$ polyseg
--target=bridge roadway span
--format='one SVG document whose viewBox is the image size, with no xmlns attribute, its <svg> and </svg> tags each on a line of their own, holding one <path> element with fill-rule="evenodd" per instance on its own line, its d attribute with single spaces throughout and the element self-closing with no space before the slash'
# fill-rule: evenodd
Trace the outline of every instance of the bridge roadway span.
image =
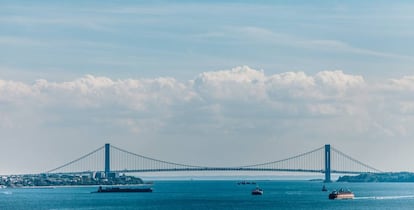
<svg viewBox="0 0 414 210">
<path fill-rule="evenodd" d="M 259 171 L 280 172 L 292 172 L 315 173 L 320 173 L 324 174 L 325 172 L 324 170 L 320 170 L 298 169 L 282 169 L 260 168 L 249 168 L 229 167 L 202 167 L 198 168 L 181 168 L 159 169 L 149 169 L 117 170 L 111 170 L 111 172 L 120 173 L 133 173 L 156 172 L 169 172 L 192 171 Z M 365 173 L 365 171 L 349 171 L 331 170 L 331 173 L 340 174 L 358 174 Z M 82 171 L 80 172 L 67 172 L 55 173 L 58 174 L 76 174 L 89 173 L 92 171 Z M 99 172 L 103 172 L 105 171 L 101 171 Z"/>
</svg>

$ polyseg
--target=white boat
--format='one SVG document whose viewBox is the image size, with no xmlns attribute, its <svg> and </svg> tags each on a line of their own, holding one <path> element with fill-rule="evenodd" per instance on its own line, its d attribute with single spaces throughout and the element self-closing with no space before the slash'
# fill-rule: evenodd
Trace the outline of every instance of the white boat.
<svg viewBox="0 0 414 210">
<path fill-rule="evenodd" d="M 349 190 L 345 190 L 341 189 L 337 191 L 332 191 L 329 195 L 329 199 L 354 199 L 354 193 Z"/>
</svg>

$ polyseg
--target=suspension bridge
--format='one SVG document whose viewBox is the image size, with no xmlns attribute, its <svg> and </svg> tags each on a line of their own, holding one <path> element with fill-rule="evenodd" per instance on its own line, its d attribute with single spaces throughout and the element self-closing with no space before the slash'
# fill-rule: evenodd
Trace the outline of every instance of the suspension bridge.
<svg viewBox="0 0 414 210">
<path fill-rule="evenodd" d="M 331 174 L 357 174 L 369 172 L 381 172 L 381 171 L 357 160 L 334 148 L 327 144 L 319 148 L 294 156 L 280 160 L 250 165 L 244 165 L 232 167 L 218 167 L 191 165 L 177 163 L 151 158 L 128 151 L 106 143 L 105 145 L 83 156 L 46 172 L 46 173 L 69 174 L 87 173 L 92 171 L 101 172 L 107 175 L 111 173 L 160 172 L 191 171 L 267 171 L 290 172 L 323 173 L 325 176 L 325 182 L 331 182 Z"/>
</svg>

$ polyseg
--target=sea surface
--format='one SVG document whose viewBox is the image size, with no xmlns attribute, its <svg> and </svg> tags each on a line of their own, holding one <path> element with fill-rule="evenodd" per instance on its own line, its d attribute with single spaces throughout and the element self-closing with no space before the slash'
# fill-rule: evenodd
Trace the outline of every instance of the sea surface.
<svg viewBox="0 0 414 210">
<path fill-rule="evenodd" d="M 414 210 L 414 183 L 330 183 L 325 185 L 329 190 L 344 188 L 352 190 L 355 195 L 355 200 L 328 200 L 328 192 L 321 192 L 323 183 L 315 181 L 255 181 L 264 191 L 263 196 L 252 196 L 251 191 L 257 185 L 239 185 L 237 181 L 156 181 L 153 186 L 154 192 L 150 193 L 90 193 L 97 190 L 97 187 L 58 187 L 49 189 L 33 188 L 0 189 L 0 209 L 4 210 L 11 209 L 149 209 L 153 210 L 162 209 L 172 210 L 177 209 L 273 209 L 282 210 L 286 209 L 333 210 L 350 210 L 354 209 L 369 210 L 394 210 L 398 209 L 405 210 Z"/>
</svg>

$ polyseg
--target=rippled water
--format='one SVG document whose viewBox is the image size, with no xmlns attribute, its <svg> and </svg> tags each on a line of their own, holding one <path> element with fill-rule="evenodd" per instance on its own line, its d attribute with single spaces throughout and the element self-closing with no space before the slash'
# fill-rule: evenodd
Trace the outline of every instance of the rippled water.
<svg viewBox="0 0 414 210">
<path fill-rule="evenodd" d="M 96 191 L 97 187 L 69 187 L 49 189 L 0 189 L 0 209 L 283 209 L 341 209 L 362 209 L 366 210 L 373 209 L 377 210 L 394 209 L 414 209 L 414 184 L 410 183 L 331 183 L 326 185 L 330 191 L 341 187 L 351 189 L 357 197 L 353 200 L 328 200 L 328 192 L 321 192 L 322 183 L 306 181 L 257 181 L 258 185 L 265 191 L 263 196 L 254 196 L 250 194 L 255 185 L 238 185 L 236 181 L 156 181 L 153 187 L 155 192 L 149 193 L 110 193 L 100 194 L 91 192 Z"/>
</svg>

